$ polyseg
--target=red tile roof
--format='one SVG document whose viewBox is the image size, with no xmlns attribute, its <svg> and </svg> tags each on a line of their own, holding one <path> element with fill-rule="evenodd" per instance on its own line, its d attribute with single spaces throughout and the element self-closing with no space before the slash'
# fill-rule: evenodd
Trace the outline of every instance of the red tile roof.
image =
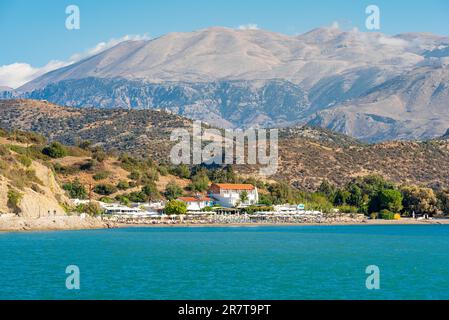
<svg viewBox="0 0 449 320">
<path fill-rule="evenodd" d="M 180 197 L 177 199 L 186 202 L 196 202 L 211 201 L 212 199 L 208 197 Z"/>
<path fill-rule="evenodd" d="M 217 186 L 221 189 L 228 190 L 254 190 L 255 188 L 253 185 L 249 184 L 214 184 Z"/>
</svg>

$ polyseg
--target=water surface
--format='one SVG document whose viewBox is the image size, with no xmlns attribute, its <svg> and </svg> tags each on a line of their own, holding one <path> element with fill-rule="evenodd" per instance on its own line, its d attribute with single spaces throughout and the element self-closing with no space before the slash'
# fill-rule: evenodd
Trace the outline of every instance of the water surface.
<svg viewBox="0 0 449 320">
<path fill-rule="evenodd" d="M 449 225 L 434 225 L 424 226 L 410 225 L 406 226 L 314 226 L 284 227 L 215 227 L 137 228 L 106 230 L 21 233 L 0 233 L 0 299 L 449 299 Z M 77 265 L 80 269 L 81 290 L 66 290 L 67 265 Z M 365 270 L 368 265 L 377 265 L 380 269 L 380 290 L 367 290 L 365 284 L 367 276 Z"/>
</svg>

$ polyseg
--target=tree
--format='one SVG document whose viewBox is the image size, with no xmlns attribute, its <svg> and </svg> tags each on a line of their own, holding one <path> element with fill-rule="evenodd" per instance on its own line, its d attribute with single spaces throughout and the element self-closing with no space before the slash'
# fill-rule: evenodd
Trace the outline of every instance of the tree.
<svg viewBox="0 0 449 320">
<path fill-rule="evenodd" d="M 103 211 L 97 202 L 90 202 L 84 205 L 84 212 L 91 216 L 97 216 L 102 214 L 103 212 Z"/>
<path fill-rule="evenodd" d="M 401 211 L 403 207 L 402 205 L 403 197 L 400 191 L 388 189 L 387 189 L 379 191 L 377 196 L 378 200 L 379 209 L 382 210 L 387 210 L 396 213 Z"/>
<path fill-rule="evenodd" d="M 292 202 L 293 197 L 293 193 L 290 186 L 284 182 L 280 182 L 272 185 L 270 185 L 268 189 L 271 195 L 274 204 L 280 204 Z"/>
<path fill-rule="evenodd" d="M 385 180 L 382 176 L 376 175 L 370 175 L 355 179 L 348 184 L 346 188 L 348 190 L 353 190 L 354 186 L 356 186 L 360 189 L 362 196 L 366 195 L 370 198 L 376 197 L 379 191 L 386 189 L 394 189 L 394 184 L 390 182 Z"/>
<path fill-rule="evenodd" d="M 76 180 L 72 181 L 74 182 L 64 184 L 62 189 L 66 190 L 68 194 L 71 199 L 86 199 L 87 197 L 87 192 L 85 188 L 80 182 L 77 178 Z"/>
<path fill-rule="evenodd" d="M 340 189 L 338 189 L 335 194 L 333 203 L 336 205 L 340 206 L 346 204 L 351 195 L 348 191 Z"/>
<path fill-rule="evenodd" d="M 358 207 L 360 207 L 363 205 L 364 199 L 361 188 L 355 184 L 351 184 L 348 188 L 349 195 L 347 199 L 347 204 Z"/>
<path fill-rule="evenodd" d="M 154 182 L 146 184 L 142 189 L 142 192 L 146 195 L 148 200 L 151 201 L 152 201 L 156 200 L 160 198 L 160 194 L 155 183 Z"/>
<path fill-rule="evenodd" d="M 438 201 L 432 189 L 427 188 L 423 188 L 416 186 L 406 186 L 401 189 L 403 196 L 403 202 L 404 210 L 410 214 L 414 212 L 417 214 L 434 214 L 437 210 Z"/>
<path fill-rule="evenodd" d="M 168 201 L 164 209 L 165 213 L 168 215 L 181 215 L 186 214 L 187 210 L 187 204 L 181 201 L 175 200 L 171 200 L 169 201 Z"/>
<path fill-rule="evenodd" d="M 188 179 L 190 176 L 190 171 L 188 167 L 184 164 L 183 164 L 176 166 L 173 170 L 172 168 L 172 173 L 177 176 L 181 178 Z"/>
<path fill-rule="evenodd" d="M 444 214 L 448 215 L 449 213 L 449 189 L 448 189 L 446 190 L 445 190 L 438 192 L 437 196 L 438 202 L 438 207 L 440 211 Z M 449 129 L 448 132 L 449 134 Z"/>
<path fill-rule="evenodd" d="M 240 198 L 240 202 L 243 203 L 247 202 L 249 199 L 248 193 L 247 191 L 243 191 L 242 193 L 241 191 L 239 198 Z"/>
<path fill-rule="evenodd" d="M 331 184 L 330 184 L 328 180 L 323 180 L 318 189 L 317 192 L 321 193 L 328 197 L 328 199 L 332 201 L 335 191 L 335 186 Z"/>
<path fill-rule="evenodd" d="M 192 182 L 189 184 L 188 189 L 194 192 L 203 192 L 207 190 L 209 186 L 210 181 L 206 173 L 202 171 L 200 171 L 192 177 Z"/>
<path fill-rule="evenodd" d="M 164 193 L 164 195 L 167 199 L 171 200 L 175 199 L 183 195 L 183 191 L 181 187 L 180 186 L 176 184 L 176 182 L 172 180 L 167 184 Z"/>
<path fill-rule="evenodd" d="M 42 151 L 43 154 L 48 156 L 52 158 L 61 158 L 66 156 L 67 154 L 67 152 L 65 148 L 61 143 L 57 142 L 53 142 L 51 145 L 43 148 Z"/>
<path fill-rule="evenodd" d="M 332 210 L 333 206 L 329 199 L 323 195 L 319 193 L 312 193 L 310 196 L 310 200 L 306 205 L 308 210 L 312 209 L 313 210 L 318 210 L 322 212 L 329 212 Z"/>
</svg>

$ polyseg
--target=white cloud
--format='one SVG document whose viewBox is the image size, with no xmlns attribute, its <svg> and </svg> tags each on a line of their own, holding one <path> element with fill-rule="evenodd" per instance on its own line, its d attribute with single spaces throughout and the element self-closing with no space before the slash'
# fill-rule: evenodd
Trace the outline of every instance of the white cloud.
<svg viewBox="0 0 449 320">
<path fill-rule="evenodd" d="M 62 61 L 52 60 L 42 67 L 34 67 L 27 63 L 16 62 L 12 64 L 0 66 L 0 86 L 6 86 L 8 87 L 17 88 L 30 81 L 46 73 L 59 68 L 72 64 L 88 57 L 99 53 L 114 46 L 123 41 L 136 40 L 145 40 L 149 39 L 148 35 L 127 35 L 118 39 L 112 39 L 106 42 L 100 42 L 95 46 L 81 53 L 74 54 L 66 61 Z"/>
<path fill-rule="evenodd" d="M 402 47 L 404 48 L 408 46 L 409 44 L 409 42 L 405 40 L 399 38 L 395 38 L 382 35 L 380 37 L 379 35 L 378 42 L 382 45 L 391 46 Z"/>
<path fill-rule="evenodd" d="M 259 30 L 259 28 L 257 24 L 250 23 L 248 24 L 238 26 L 238 29 L 241 30 Z"/>
<path fill-rule="evenodd" d="M 12 63 L 14 64 L 0 66 L 0 86 L 5 86 L 15 88 L 19 87 L 27 82 L 32 80 L 47 72 L 66 66 L 67 64 L 66 62 L 58 61 L 51 61 L 44 66 L 40 68 L 36 68 L 26 63 Z"/>
<path fill-rule="evenodd" d="M 116 39 L 110 39 L 109 41 L 105 42 L 101 42 L 99 43 L 95 46 L 89 49 L 82 53 L 77 53 L 71 56 L 69 60 L 73 63 L 81 60 L 93 55 L 97 54 L 114 46 L 124 41 L 130 41 L 147 40 L 151 38 L 146 34 L 142 35 L 126 35 L 120 38 Z"/>
</svg>

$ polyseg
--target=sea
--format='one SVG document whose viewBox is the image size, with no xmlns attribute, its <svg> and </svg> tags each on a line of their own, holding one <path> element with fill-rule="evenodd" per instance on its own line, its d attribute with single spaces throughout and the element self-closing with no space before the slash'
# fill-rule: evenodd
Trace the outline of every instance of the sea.
<svg viewBox="0 0 449 320">
<path fill-rule="evenodd" d="M 239 300 L 243 299 L 288 300 L 335 299 L 339 300 L 420 299 L 449 299 L 449 225 L 359 225 L 355 226 L 276 226 L 212 227 L 158 227 L 76 231 L 0 233 L 0 299 L 90 299 L 200 300 L 209 299 Z"/>
</svg>

